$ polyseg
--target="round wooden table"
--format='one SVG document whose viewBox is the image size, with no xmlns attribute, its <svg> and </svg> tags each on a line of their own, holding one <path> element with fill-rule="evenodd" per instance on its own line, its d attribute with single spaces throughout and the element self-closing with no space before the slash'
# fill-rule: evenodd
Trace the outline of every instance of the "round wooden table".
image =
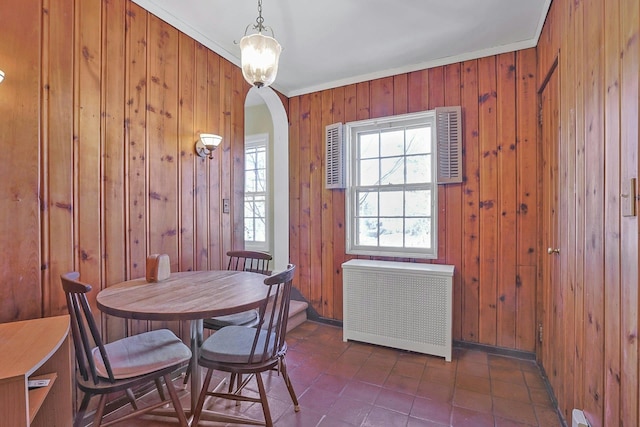
<svg viewBox="0 0 640 427">
<path fill-rule="evenodd" d="M 119 317 L 140 320 L 191 320 L 190 333 L 192 357 L 191 368 L 191 408 L 195 408 L 201 384 L 200 371 L 198 363 L 199 349 L 203 341 L 203 319 L 237 313 L 258 307 L 266 297 L 267 288 L 264 284 L 265 275 L 242 271 L 213 270 L 209 271 L 195 271 L 171 273 L 169 278 L 160 282 L 147 282 L 145 278 L 135 279 L 111 285 L 97 294 L 97 306 L 102 312 Z"/>
</svg>

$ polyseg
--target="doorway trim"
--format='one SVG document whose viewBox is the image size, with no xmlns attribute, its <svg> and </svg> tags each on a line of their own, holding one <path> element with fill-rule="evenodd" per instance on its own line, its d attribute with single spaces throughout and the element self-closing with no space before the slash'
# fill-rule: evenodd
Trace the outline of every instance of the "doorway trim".
<svg viewBox="0 0 640 427">
<path fill-rule="evenodd" d="M 282 102 L 278 95 L 269 87 L 259 89 L 252 87 L 247 94 L 258 95 L 263 99 L 270 113 L 273 124 L 274 140 L 272 145 L 274 162 L 271 166 L 273 173 L 273 253 L 274 271 L 285 270 L 289 260 L 289 145 L 288 120 L 286 111 Z"/>
</svg>

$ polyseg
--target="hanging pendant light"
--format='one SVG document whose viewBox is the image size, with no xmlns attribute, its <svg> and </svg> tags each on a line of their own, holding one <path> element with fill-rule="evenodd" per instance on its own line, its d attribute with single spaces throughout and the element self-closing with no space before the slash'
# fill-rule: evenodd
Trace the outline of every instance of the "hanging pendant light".
<svg viewBox="0 0 640 427">
<path fill-rule="evenodd" d="M 257 88 L 266 87 L 273 83 L 277 75 L 279 57 L 282 49 L 280 45 L 273 36 L 273 30 L 269 27 L 264 25 L 264 20 L 262 16 L 262 0 L 258 0 L 258 16 L 256 20 L 256 24 L 249 24 L 246 29 L 244 37 L 240 40 L 241 58 L 241 63 L 243 75 L 246 81 Z M 254 34 L 246 35 L 250 27 L 258 32 Z M 271 33 L 271 37 L 261 33 L 268 29 Z"/>
</svg>

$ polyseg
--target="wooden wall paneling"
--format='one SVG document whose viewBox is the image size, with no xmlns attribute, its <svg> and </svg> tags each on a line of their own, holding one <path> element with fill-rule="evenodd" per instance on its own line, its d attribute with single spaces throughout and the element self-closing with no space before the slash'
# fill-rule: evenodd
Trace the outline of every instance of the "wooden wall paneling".
<svg viewBox="0 0 640 427">
<path fill-rule="evenodd" d="M 208 244 L 207 248 L 208 260 L 208 269 L 214 269 L 221 268 L 221 253 L 223 249 L 222 239 L 223 233 L 221 220 L 222 210 L 220 206 L 221 202 L 224 167 L 225 156 L 223 150 L 224 146 L 222 143 L 213 153 L 213 159 L 209 159 L 205 162 L 208 173 L 207 187 L 208 201 L 206 216 L 208 224 Z M 221 126 L 221 116 L 222 112 L 220 103 L 221 97 L 221 82 L 224 77 L 222 76 L 221 57 L 207 49 L 207 100 L 206 133 L 211 133 L 224 135 L 224 130 Z"/>
<path fill-rule="evenodd" d="M 471 342 L 479 342 L 479 317 L 480 237 L 479 207 L 480 199 L 480 167 L 478 99 L 479 95 L 478 80 L 478 60 L 473 60 L 462 63 L 462 90 L 461 97 L 462 101 L 464 125 L 463 132 L 463 181 L 464 188 L 463 221 L 463 252 L 464 256 L 462 270 L 465 274 L 462 278 L 462 339 Z"/>
<path fill-rule="evenodd" d="M 622 372 L 620 394 L 620 417 L 623 424 L 628 426 L 640 424 L 640 399 L 638 388 L 640 380 L 638 337 L 639 322 L 638 307 L 639 300 L 638 287 L 639 280 L 638 271 L 638 232 L 638 216 L 634 217 L 622 217 L 620 232 L 621 240 L 620 277 L 622 285 L 621 292 L 621 324 L 620 339 L 622 344 L 621 353 L 621 368 Z M 640 87 L 639 83 L 640 55 L 640 5 L 635 0 L 620 0 L 620 33 L 620 104 L 621 112 L 620 131 L 621 145 L 620 179 L 623 190 L 627 188 L 631 178 L 638 178 L 638 156 L 639 134 L 638 123 L 640 111 L 639 99 Z"/>
<path fill-rule="evenodd" d="M 127 177 L 126 185 L 129 205 L 128 210 L 127 242 L 128 252 L 128 278 L 144 277 L 146 268 L 147 244 L 147 211 L 148 207 L 147 176 L 146 130 L 147 126 L 147 76 L 146 72 L 147 62 L 147 12 L 132 2 L 127 2 L 126 18 L 127 38 L 128 47 L 125 51 L 127 66 L 126 78 L 127 84 L 126 103 L 128 107 L 125 138 L 128 144 Z"/>
<path fill-rule="evenodd" d="M 194 146 L 199 137 L 194 131 L 195 126 L 196 56 L 195 42 L 190 37 L 179 33 L 178 48 L 179 54 L 178 85 L 179 101 L 177 118 L 178 122 L 177 142 L 179 155 L 178 160 L 179 191 L 178 196 L 179 216 L 178 271 L 188 271 L 195 270 L 195 197 L 194 190 L 196 186 L 194 173 L 196 156 Z"/>
<path fill-rule="evenodd" d="M 147 80 L 147 44 L 148 36 L 147 31 L 148 13 L 132 2 L 127 2 L 125 21 L 126 25 L 126 40 L 127 46 L 125 50 L 126 68 L 125 78 L 126 82 L 126 95 L 127 116 L 125 130 L 127 176 L 125 187 L 128 201 L 127 213 L 126 246 L 128 254 L 126 261 L 127 271 L 127 279 L 144 277 L 146 272 L 146 260 L 148 248 L 148 218 L 149 200 L 147 188 L 148 167 L 147 154 L 147 95 L 148 89 Z M 149 330 L 149 321 L 129 321 L 130 333 L 135 334 Z"/>
<path fill-rule="evenodd" d="M 497 56 L 497 131 L 498 151 L 497 158 L 498 186 L 498 198 L 496 207 L 498 214 L 497 271 L 497 343 L 498 347 L 515 348 L 516 342 L 516 274 L 517 252 L 513 250 L 517 245 L 516 213 L 517 199 L 517 152 L 516 123 L 516 52 L 502 54 Z"/>
<path fill-rule="evenodd" d="M 576 305 L 576 286 L 575 282 L 576 272 L 576 246 L 575 241 L 576 229 L 575 225 L 576 211 L 576 170 L 574 161 L 576 150 L 576 122 L 575 89 L 572 83 L 568 84 L 564 83 L 567 77 L 575 75 L 576 67 L 574 55 L 570 54 L 569 46 L 573 46 L 574 36 L 572 17 L 573 2 L 569 2 L 557 11 L 563 16 L 558 19 L 559 25 L 564 26 L 567 30 L 562 42 L 559 56 L 561 80 L 560 104 L 561 108 L 562 147 L 566 152 L 567 160 L 564 165 L 563 177 L 566 176 L 564 187 L 566 198 L 563 203 L 566 218 L 565 229 L 562 233 L 562 284 L 564 291 L 565 304 L 568 308 L 566 317 L 570 322 L 565 326 L 569 332 L 565 334 L 565 346 L 570 349 L 575 349 L 580 341 L 576 336 L 574 327 L 575 319 L 569 312 L 574 312 Z M 565 353 L 564 372 L 567 378 L 576 378 L 577 369 L 574 360 L 576 352 Z M 577 396 L 574 389 L 573 393 L 565 392 L 566 407 L 563 414 L 565 419 L 569 419 L 568 408 L 577 407 L 575 401 Z M 573 386 L 566 389 L 571 390 Z"/>
<path fill-rule="evenodd" d="M 393 77 L 393 115 L 397 115 L 406 114 L 408 111 L 408 74 L 400 74 Z"/>
<path fill-rule="evenodd" d="M 207 158 L 194 157 L 195 161 L 194 187 L 195 201 L 195 216 L 194 221 L 196 257 L 195 262 L 195 270 L 209 270 L 209 214 L 208 209 L 209 191 L 209 164 L 211 160 Z M 199 138 L 199 133 L 212 133 L 208 126 L 208 104 L 209 100 L 208 91 L 209 68 L 208 59 L 208 51 L 201 43 L 196 43 L 195 76 L 196 85 L 194 105 L 195 116 L 194 123 L 195 136 Z"/>
<path fill-rule="evenodd" d="M 565 76 L 567 83 L 575 87 L 576 144 L 575 149 L 575 219 L 575 245 L 576 249 L 575 256 L 575 286 L 574 290 L 575 302 L 573 313 L 574 317 L 575 355 L 574 365 L 576 374 L 574 378 L 574 406 L 578 408 L 584 408 L 584 354 L 586 350 L 585 346 L 584 321 L 584 252 L 585 228 L 584 213 L 585 209 L 584 196 L 585 165 L 584 160 L 585 141 L 584 130 L 584 97 L 583 86 L 585 77 L 582 66 L 584 62 L 583 52 L 584 35 L 583 31 L 584 23 L 583 11 L 584 7 L 583 2 L 576 2 L 573 9 L 574 23 L 574 44 L 573 59 L 576 66 L 575 76 Z"/>
<path fill-rule="evenodd" d="M 429 77 L 428 70 L 420 70 L 418 71 L 410 72 L 408 75 L 408 95 L 407 100 L 409 113 L 424 111 L 428 109 Z"/>
<path fill-rule="evenodd" d="M 437 264 L 445 264 L 446 250 L 446 241 L 447 219 L 448 207 L 446 197 L 446 185 L 437 185 L 438 208 L 437 241 L 438 246 L 437 250 L 438 254 L 438 258 L 430 261 Z M 445 105 L 445 94 L 444 67 L 435 67 L 428 70 L 429 83 L 428 88 L 428 110 L 432 110 L 438 107 Z"/>
<path fill-rule="evenodd" d="M 528 351 L 534 351 L 536 347 L 536 298 L 537 294 L 536 277 L 538 228 L 537 224 L 538 200 L 537 188 L 539 180 L 537 157 L 537 102 L 536 79 L 536 50 L 532 48 L 520 51 L 516 54 L 516 117 L 517 129 L 516 158 L 517 180 L 516 186 L 517 198 L 516 241 L 517 263 L 516 290 L 516 348 Z"/>
<path fill-rule="evenodd" d="M 73 114 L 73 66 L 74 62 L 73 37 L 74 20 L 73 1 L 47 1 L 43 6 L 43 18 L 47 23 L 47 32 L 43 34 L 43 54 L 47 50 L 47 60 L 42 62 L 44 88 L 43 93 L 42 136 L 48 140 L 42 152 L 43 158 L 42 180 L 47 183 L 43 187 L 43 204 L 46 208 L 43 219 L 43 258 L 42 263 L 46 268 L 43 275 L 43 288 L 48 294 L 44 306 L 44 316 L 52 316 L 67 313 L 66 301 L 61 286 L 60 275 L 74 269 L 73 212 L 73 128 L 71 118 Z"/>
<path fill-rule="evenodd" d="M 77 45 L 74 50 L 80 54 L 75 72 L 77 76 L 75 97 L 77 103 L 74 109 L 77 113 L 77 120 L 74 131 L 77 139 L 75 150 L 75 163 L 77 178 L 76 197 L 74 205 L 76 206 L 77 244 L 80 277 L 84 282 L 91 283 L 95 290 L 87 296 L 95 307 L 95 297 L 102 286 L 102 235 L 103 213 L 101 209 L 103 193 L 102 178 L 103 131 L 101 127 L 101 77 L 101 28 L 101 0 L 89 0 L 76 4 L 76 35 Z"/>
<path fill-rule="evenodd" d="M 342 265 L 346 260 L 345 227 L 345 190 L 341 189 L 333 189 L 331 203 L 332 213 L 333 235 L 333 258 L 331 261 L 331 266 L 333 281 L 333 299 L 332 304 L 333 318 L 343 320 L 343 310 Z M 332 123 L 345 123 L 345 100 L 347 91 L 347 87 L 343 86 L 334 89 L 332 92 Z"/>
<path fill-rule="evenodd" d="M 620 187 L 620 96 L 619 88 L 620 62 L 620 41 L 619 24 L 620 4 L 619 0 L 608 1 L 603 14 L 604 46 L 603 58 L 604 72 L 604 151 L 605 155 L 604 178 L 604 274 L 604 329 L 604 384 L 603 391 L 604 421 L 611 425 L 620 425 L 620 380 L 622 375 L 620 362 L 621 358 L 620 313 L 621 304 L 620 257 L 620 195 L 622 191 Z"/>
<path fill-rule="evenodd" d="M 603 39 L 602 19 L 604 15 L 603 0 L 586 0 L 584 4 L 585 16 L 584 37 L 585 79 L 584 83 L 585 127 L 585 171 L 585 212 L 585 312 L 586 316 L 585 329 L 587 346 L 585 353 L 585 384 L 587 391 L 584 409 L 594 427 L 603 425 L 604 338 L 603 334 L 604 322 L 604 191 L 604 161 L 605 157 L 604 146 L 604 116 L 602 107 L 604 103 L 604 74 L 602 69 Z"/>
<path fill-rule="evenodd" d="M 463 233 L 462 235 L 463 225 L 462 215 L 463 209 L 463 184 L 449 184 L 445 186 L 446 192 L 446 213 L 447 225 L 445 235 L 440 235 L 439 239 L 446 239 L 446 250 L 444 254 L 446 264 L 455 265 L 453 281 L 453 316 L 452 335 L 454 340 L 462 340 L 462 286 L 461 282 L 462 272 L 462 262 L 463 256 L 462 249 Z M 445 66 L 444 81 L 445 95 L 444 106 L 450 106 L 461 105 L 461 70 L 460 63 Z"/>
<path fill-rule="evenodd" d="M 370 114 L 370 118 L 385 117 L 392 116 L 394 107 L 394 86 L 393 77 L 387 77 L 369 81 L 370 98 L 370 109 L 369 107 Z"/>
<path fill-rule="evenodd" d="M 334 276 L 333 272 L 334 252 L 334 243 L 336 239 L 334 235 L 333 193 L 336 190 L 324 189 L 324 179 L 326 167 L 326 161 L 324 151 L 324 132 L 325 126 L 334 123 L 333 114 L 333 90 L 325 90 L 320 93 L 321 103 L 321 140 L 318 145 L 321 150 L 320 156 L 321 160 L 319 168 L 321 172 L 321 182 L 319 183 L 321 187 L 321 225 L 320 229 L 321 233 L 321 270 L 320 277 L 322 315 L 327 318 L 335 318 L 334 311 Z"/>
<path fill-rule="evenodd" d="M 104 129 L 103 182 L 104 190 L 103 219 L 103 248 L 105 269 L 104 284 L 118 283 L 126 279 L 126 252 L 124 234 L 126 227 L 125 209 L 127 202 L 125 187 L 125 157 L 126 147 L 124 135 L 124 126 L 126 114 L 124 99 L 125 95 L 126 81 L 122 77 L 125 71 L 125 0 L 115 0 L 103 3 L 103 14 L 102 23 L 104 30 L 102 52 L 103 111 L 101 115 Z M 125 333 L 125 321 L 104 314 L 106 321 L 106 336 L 109 341 L 122 337 Z"/>
<path fill-rule="evenodd" d="M 356 84 L 356 108 L 357 114 L 355 120 L 363 120 L 371 118 L 370 107 L 370 82 L 361 82 Z"/>
<path fill-rule="evenodd" d="M 177 160 L 178 156 L 177 143 L 178 85 L 178 31 L 154 16 L 150 16 L 149 27 L 148 100 L 147 108 L 148 114 L 148 158 L 149 171 L 148 180 L 149 202 L 148 218 L 149 236 L 149 252 L 168 254 L 172 271 L 176 271 L 178 266 L 178 239 Z M 154 328 L 167 327 L 179 334 L 179 322 L 153 322 Z"/>
<path fill-rule="evenodd" d="M 323 139 L 322 112 L 322 100 L 321 93 L 315 92 L 310 95 L 310 114 L 309 155 L 308 172 L 310 205 L 306 205 L 310 208 L 309 234 L 310 238 L 309 246 L 310 264 L 310 299 L 312 305 L 317 308 L 320 313 L 324 312 L 323 302 L 322 251 L 323 238 L 322 233 L 322 208 L 321 204 L 324 181 L 322 170 L 322 160 L 324 153 L 322 143 Z"/>
<path fill-rule="evenodd" d="M 41 25 L 29 25 L 33 21 L 41 23 L 41 5 L 38 0 L 14 8 L 4 7 L 0 19 L 4 34 L 0 42 L 0 58 L 6 78 L 1 87 L 0 112 L 3 119 L 0 123 L 0 138 L 5 149 L 0 161 L 3 178 L 0 182 L 0 201 L 4 209 L 3 218 L 0 228 L 0 284 L 0 322 L 40 317 L 42 313 L 42 290 L 40 286 L 41 270 L 41 223 L 39 193 L 40 182 L 39 169 L 40 136 L 39 129 L 41 89 Z M 20 235 L 16 237 L 16 230 L 20 230 Z"/>
<path fill-rule="evenodd" d="M 195 185 L 194 175 L 195 157 L 194 143 L 200 137 L 194 134 L 195 78 L 195 41 L 181 32 L 178 36 L 178 52 L 179 56 L 178 75 L 178 88 L 179 100 L 177 114 L 177 122 L 178 128 L 176 141 L 178 146 L 177 167 L 179 189 L 177 194 L 178 212 L 178 248 L 177 271 L 189 271 L 194 270 L 195 256 L 195 199 L 194 191 Z M 180 321 L 180 335 L 188 346 L 189 344 L 190 321 Z"/>
<path fill-rule="evenodd" d="M 498 182 L 497 169 L 497 148 L 496 139 L 497 135 L 496 98 L 496 57 L 491 57 L 478 59 L 479 120 L 480 136 L 479 140 L 480 150 L 480 194 L 479 211 L 480 233 L 480 302 L 479 307 L 480 323 L 479 338 L 481 342 L 491 345 L 496 345 L 496 333 L 497 269 L 497 232 L 498 220 L 497 205 L 498 201 L 497 186 Z"/>
<path fill-rule="evenodd" d="M 311 149 L 310 145 L 311 135 L 311 97 L 309 94 L 301 96 L 299 106 L 299 124 L 298 169 L 300 198 L 299 207 L 299 237 L 299 271 L 298 275 L 302 293 L 317 311 L 320 307 L 313 305 L 311 297 L 312 290 L 311 277 L 311 270 L 310 266 L 311 262 L 311 229 L 310 208 L 312 200 L 310 186 L 310 179 Z"/>
<path fill-rule="evenodd" d="M 289 194 L 289 244 L 290 262 L 296 264 L 298 272 L 296 279 L 293 284 L 305 297 L 308 295 L 302 287 L 303 283 L 300 274 L 302 260 L 300 250 L 301 201 L 300 164 L 300 144 L 302 140 L 300 136 L 301 110 L 300 112 L 301 97 L 293 97 L 289 102 Z"/>
<path fill-rule="evenodd" d="M 222 160 L 220 179 L 220 192 L 219 199 L 213 203 L 218 206 L 218 214 L 220 218 L 220 247 L 218 253 L 218 268 L 226 268 L 226 263 L 227 259 L 226 255 L 227 251 L 233 249 L 232 242 L 233 231 L 231 217 L 231 205 L 229 214 L 225 214 L 221 208 L 223 199 L 227 199 L 232 200 L 233 188 L 233 176 L 235 165 L 233 160 L 231 148 L 234 142 L 231 137 L 232 123 L 235 119 L 231 111 L 233 87 L 232 77 L 234 65 L 224 59 L 220 59 L 220 88 L 219 103 L 220 107 L 218 131 L 223 138 L 221 145 L 218 149 Z"/>
</svg>

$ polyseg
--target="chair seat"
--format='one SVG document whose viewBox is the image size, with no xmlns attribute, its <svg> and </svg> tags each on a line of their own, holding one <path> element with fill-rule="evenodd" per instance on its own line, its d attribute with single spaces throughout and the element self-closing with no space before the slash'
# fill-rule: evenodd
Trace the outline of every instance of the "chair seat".
<svg viewBox="0 0 640 427">
<path fill-rule="evenodd" d="M 204 321 L 204 327 L 211 329 L 221 329 L 222 327 L 235 325 L 240 326 L 254 326 L 258 320 L 258 312 L 254 309 L 238 313 L 206 319 Z"/>
<path fill-rule="evenodd" d="M 191 357 L 191 351 L 174 333 L 166 329 L 161 329 L 135 335 L 115 341 L 104 346 L 108 356 L 115 379 L 126 379 L 146 374 L 188 361 Z M 100 377 L 109 378 L 107 371 L 97 346 L 91 352 L 96 365 L 96 371 Z"/>
<path fill-rule="evenodd" d="M 249 360 L 256 333 L 255 329 L 242 326 L 228 326 L 221 329 L 206 339 L 202 346 L 200 354 L 201 358 L 214 362 L 228 363 L 233 364 L 246 364 Z M 255 354 L 252 363 L 258 363 L 262 355 L 267 331 L 261 330 Z M 268 353 L 272 352 L 274 340 L 273 337 L 269 342 L 269 348 Z"/>
</svg>

